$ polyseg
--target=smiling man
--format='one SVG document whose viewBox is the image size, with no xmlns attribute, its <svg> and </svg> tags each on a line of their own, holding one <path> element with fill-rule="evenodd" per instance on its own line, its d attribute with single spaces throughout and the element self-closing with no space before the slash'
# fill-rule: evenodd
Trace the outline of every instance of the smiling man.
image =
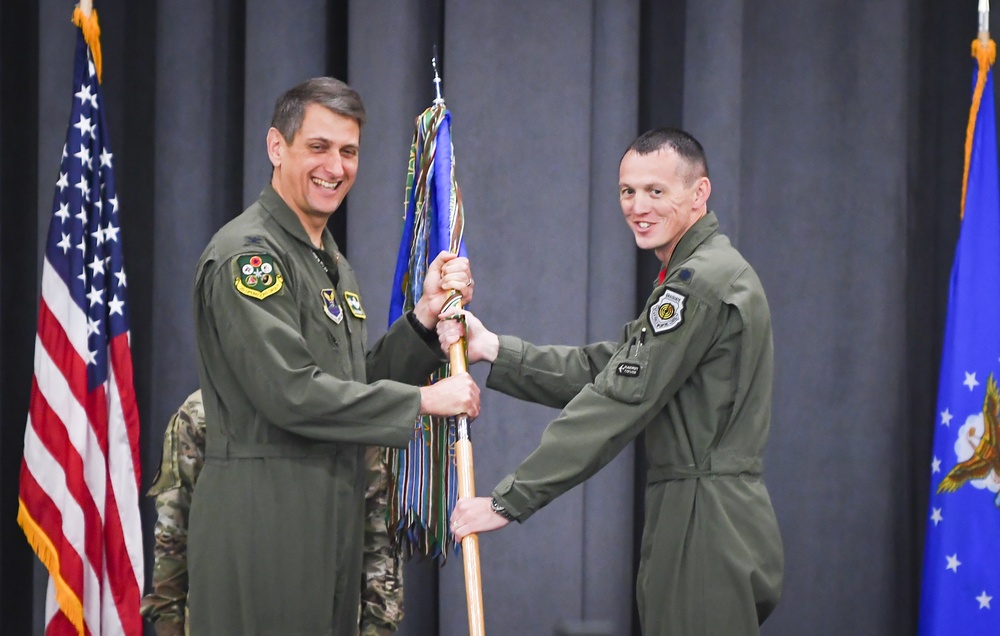
<svg viewBox="0 0 1000 636">
<path fill-rule="evenodd" d="M 539 447 L 487 497 L 460 499 L 452 516 L 452 529 L 459 540 L 469 534 L 499 529 L 514 520 L 523 522 L 543 506 L 597 472 L 641 432 L 646 431 L 646 511 L 636 589 L 641 629 L 646 636 L 738 636 L 754 634 L 779 601 L 783 572 L 783 552 L 777 523 L 762 476 L 762 455 L 770 423 L 773 353 L 770 313 L 761 283 L 750 265 L 720 232 L 717 217 L 707 208 L 711 187 L 704 149 L 690 134 L 676 129 L 657 129 L 641 135 L 627 150 L 620 163 L 619 188 L 621 209 L 639 248 L 652 250 L 662 263 L 662 270 L 640 317 L 625 326 L 622 340 L 577 347 L 533 345 L 512 336 L 497 336 L 466 311 L 469 363 L 484 360 L 493 363 L 487 386 L 519 398 L 563 409 L 545 430 Z M 458 321 L 445 321 L 438 328 L 446 347 L 463 332 Z"/>
<path fill-rule="evenodd" d="M 469 301 L 473 284 L 468 261 L 442 252 L 428 268 L 423 294 L 414 310 L 400 318 L 369 352 L 363 297 L 354 273 L 325 226 L 353 185 L 358 168 L 360 132 L 366 114 L 356 91 L 334 78 L 315 78 L 289 90 L 277 102 L 266 144 L 274 173 L 257 201 L 213 236 L 196 269 L 194 304 L 206 427 L 205 462 L 192 500 L 188 543 L 190 628 L 193 635 L 357 634 L 359 624 L 368 446 L 405 446 L 411 438 L 417 414 L 477 416 L 480 392 L 467 373 L 421 387 L 443 359 L 433 328 L 446 298 L 455 289 Z"/>
</svg>

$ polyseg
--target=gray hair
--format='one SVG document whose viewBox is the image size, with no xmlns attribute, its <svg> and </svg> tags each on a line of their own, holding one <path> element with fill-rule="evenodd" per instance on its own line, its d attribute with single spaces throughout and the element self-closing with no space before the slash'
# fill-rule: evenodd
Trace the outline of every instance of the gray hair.
<svg viewBox="0 0 1000 636">
<path fill-rule="evenodd" d="M 353 119 L 358 123 L 359 127 L 363 126 L 366 120 L 366 113 L 361 99 L 358 93 L 344 82 L 331 77 L 316 77 L 308 80 L 286 91 L 276 102 L 271 124 L 284 138 L 286 142 L 291 143 L 301 126 L 304 118 L 306 107 L 311 104 L 318 104 L 339 115 Z"/>
</svg>

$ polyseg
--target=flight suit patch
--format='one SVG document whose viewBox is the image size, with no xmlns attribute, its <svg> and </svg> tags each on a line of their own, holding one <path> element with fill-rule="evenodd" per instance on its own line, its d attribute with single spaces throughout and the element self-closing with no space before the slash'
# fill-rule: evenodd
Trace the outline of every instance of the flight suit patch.
<svg viewBox="0 0 1000 636">
<path fill-rule="evenodd" d="M 683 316 L 684 304 L 687 298 L 685 295 L 670 289 L 666 288 L 663 294 L 649 310 L 649 321 L 654 333 L 659 334 L 668 332 L 678 328 L 683 324 Z"/>
<path fill-rule="evenodd" d="M 616 374 L 620 376 L 630 377 L 634 378 L 639 376 L 641 369 L 640 364 L 629 362 L 621 362 L 616 368 Z"/>
<path fill-rule="evenodd" d="M 235 264 L 236 273 L 235 286 L 240 293 L 256 299 L 261 300 L 280 291 L 283 286 L 283 277 L 279 272 L 271 256 L 266 254 L 252 254 L 238 257 Z"/>
<path fill-rule="evenodd" d="M 344 313 L 337 300 L 336 289 L 323 289 L 321 292 L 324 312 L 331 320 L 337 324 L 341 323 L 344 317 Z"/>
<path fill-rule="evenodd" d="M 345 303 L 354 316 L 360 319 L 365 319 L 366 315 L 362 306 L 359 295 L 345 290 L 344 295 Z"/>
</svg>

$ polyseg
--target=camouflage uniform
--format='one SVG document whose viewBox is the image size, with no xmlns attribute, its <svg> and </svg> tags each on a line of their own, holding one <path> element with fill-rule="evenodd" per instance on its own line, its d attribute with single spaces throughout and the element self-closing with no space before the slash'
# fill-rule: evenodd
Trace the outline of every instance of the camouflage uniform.
<svg viewBox="0 0 1000 636">
<path fill-rule="evenodd" d="M 155 624 L 157 636 L 179 636 L 186 633 L 186 599 L 188 580 L 186 556 L 188 519 L 192 490 L 204 463 L 205 443 L 205 417 L 200 389 L 191 394 L 172 417 L 164 434 L 161 466 L 147 496 L 154 497 L 157 514 L 152 581 L 153 591 L 142 599 L 141 614 Z M 398 560 L 391 555 L 386 527 L 387 481 L 385 453 L 373 446 L 366 454 L 370 468 L 366 502 L 364 557 L 364 574 L 360 612 L 360 636 L 386 636 L 395 632 L 403 615 L 402 569 Z"/>
<path fill-rule="evenodd" d="M 365 503 L 365 520 L 363 574 L 361 602 L 360 636 L 387 636 L 395 632 L 403 616 L 403 575 L 399 558 L 392 556 L 387 531 L 388 474 L 385 451 L 379 447 L 369 447 L 366 456 L 369 469 Z"/>
</svg>

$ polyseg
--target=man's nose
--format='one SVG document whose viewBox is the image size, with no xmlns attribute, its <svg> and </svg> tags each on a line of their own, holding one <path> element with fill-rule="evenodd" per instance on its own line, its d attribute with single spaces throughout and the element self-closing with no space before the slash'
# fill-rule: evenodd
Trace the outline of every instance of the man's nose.
<svg viewBox="0 0 1000 636">
<path fill-rule="evenodd" d="M 652 208 L 649 197 L 639 192 L 633 199 L 633 211 L 637 214 L 644 214 L 649 212 Z"/>
<path fill-rule="evenodd" d="M 338 178 L 342 177 L 344 173 L 343 160 L 339 153 L 331 153 L 331 154 L 324 166 L 331 175 Z"/>
</svg>

